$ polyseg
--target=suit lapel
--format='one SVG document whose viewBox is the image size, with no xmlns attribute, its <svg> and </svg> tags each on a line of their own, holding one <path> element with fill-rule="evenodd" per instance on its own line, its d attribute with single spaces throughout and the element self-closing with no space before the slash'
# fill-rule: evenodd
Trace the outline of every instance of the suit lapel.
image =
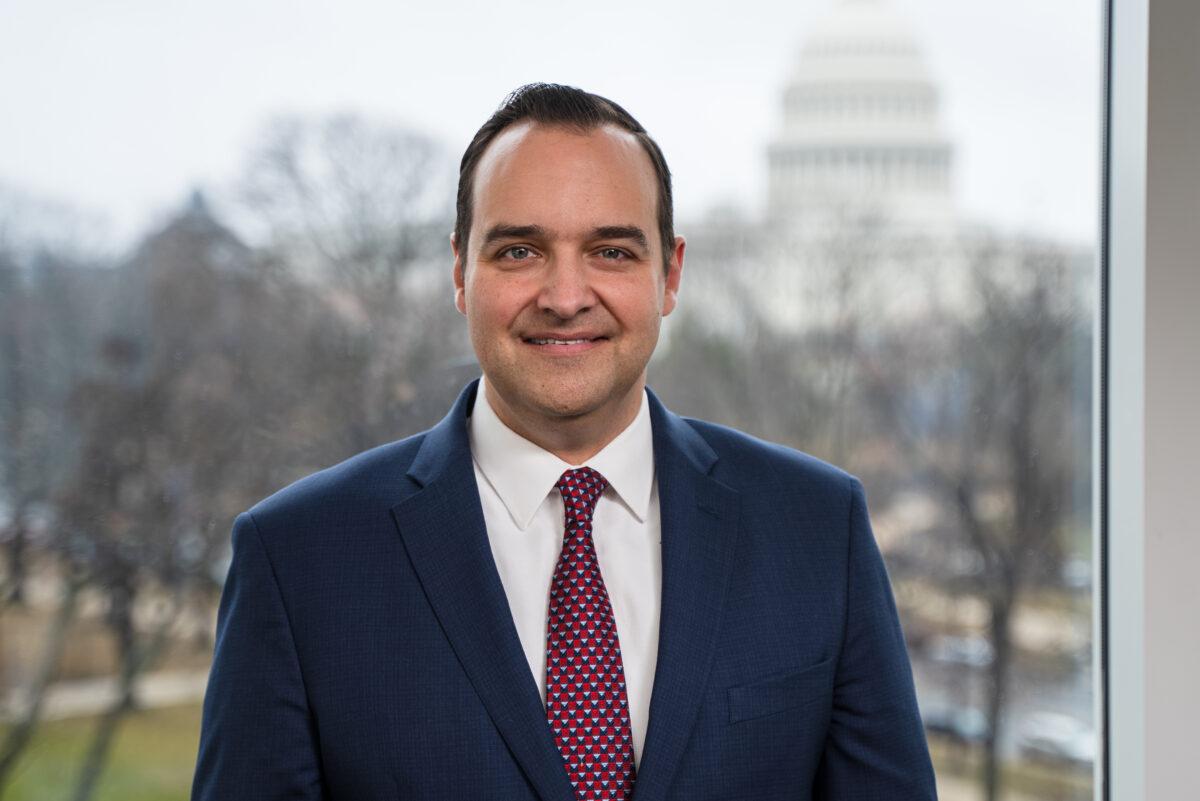
<svg viewBox="0 0 1200 801">
<path fill-rule="evenodd" d="M 465 416 L 474 401 L 477 382 L 466 388 L 446 418 L 428 433 L 407 475 L 421 488 L 391 510 L 415 570 L 443 630 L 496 727 L 541 797 L 547 801 L 568 801 L 575 796 L 545 717 L 545 710 L 516 631 L 488 541 L 473 470 Z M 662 528 L 662 596 L 658 656 L 649 714 L 649 726 L 634 792 L 634 801 L 660 801 L 666 797 L 696 718 L 715 648 L 737 533 L 738 493 L 708 476 L 718 457 L 688 424 L 666 410 L 651 391 L 649 395 Z"/>
<path fill-rule="evenodd" d="M 477 382 L 464 391 L 447 417 L 429 432 L 408 474 L 422 488 L 391 510 L 410 558 L 434 611 L 468 677 L 505 742 L 541 797 L 547 801 L 566 801 L 575 797 L 545 716 L 545 710 L 516 631 L 489 545 L 474 475 L 466 426 L 466 414 L 474 400 Z"/>
<path fill-rule="evenodd" d="M 662 538 L 662 595 L 658 657 L 649 713 L 649 726 L 633 795 L 634 801 L 658 801 L 666 797 L 692 729 L 705 688 L 718 633 L 737 534 L 738 493 L 708 476 L 718 457 L 689 424 L 667 411 L 654 394 L 650 393 L 656 472 L 661 512 Z"/>
</svg>

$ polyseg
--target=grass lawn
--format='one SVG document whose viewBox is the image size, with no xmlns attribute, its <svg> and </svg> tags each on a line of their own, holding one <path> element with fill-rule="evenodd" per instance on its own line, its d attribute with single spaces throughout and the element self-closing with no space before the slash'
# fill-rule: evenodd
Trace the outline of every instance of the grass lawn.
<svg viewBox="0 0 1200 801">
<path fill-rule="evenodd" d="M 123 720 L 111 757 L 92 801 L 184 801 L 188 799 L 197 750 L 201 710 L 199 704 L 137 712 Z M 0 795 L 0 801 L 69 801 L 82 757 L 90 741 L 95 719 L 82 718 L 42 724 L 15 770 L 13 780 Z M 1090 775 L 1073 771 L 1023 764 L 1005 765 L 1006 798 L 1073 801 L 1092 798 Z M 929 745 L 946 799 L 978 798 L 979 759 L 976 753 L 960 754 L 934 738 Z"/>
<path fill-rule="evenodd" d="M 122 721 L 109 759 L 92 801 L 187 801 L 197 752 L 201 710 L 199 704 L 135 712 Z M 12 780 L 0 793 L 1 801 L 66 801 L 71 798 L 81 762 L 92 736 L 95 721 L 91 717 L 42 723 L 14 770 Z"/>
<path fill-rule="evenodd" d="M 1090 801 L 1094 796 L 1091 774 L 1085 770 L 1063 766 L 1050 766 L 1022 761 L 1004 763 L 1001 768 L 1002 798 L 1012 801 L 1028 799 L 1042 801 Z M 982 760 L 978 749 L 961 750 L 953 748 L 939 738 L 931 737 L 929 743 L 931 755 L 939 783 L 939 797 L 944 801 L 957 801 L 961 799 L 975 801 L 981 797 Z M 946 792 L 948 786 L 954 786 L 954 791 Z"/>
</svg>

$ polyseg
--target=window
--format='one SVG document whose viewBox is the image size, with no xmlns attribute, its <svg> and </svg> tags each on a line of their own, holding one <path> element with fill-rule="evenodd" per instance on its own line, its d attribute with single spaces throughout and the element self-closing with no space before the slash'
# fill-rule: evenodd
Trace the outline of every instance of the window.
<svg viewBox="0 0 1200 801">
<path fill-rule="evenodd" d="M 902 615 L 943 799 L 1095 798 L 1101 791 L 1097 614 L 1096 415 L 1103 4 L 955 4 L 945 0 L 832 1 L 800 9 L 784 3 L 717 22 L 628 5 L 638 29 L 626 36 L 565 37 L 548 4 L 529 23 L 537 52 L 492 35 L 512 24 L 503 12 L 448 3 L 417 13 L 355 4 L 272 19 L 217 3 L 169 16 L 144 4 L 110 11 L 104 40 L 78 19 L 59 24 L 30 2 L 0 17 L 0 48 L 27 64 L 43 63 L 47 41 L 63 68 L 0 78 L 19 125 L 0 131 L 0 542 L 3 569 L 0 680 L 9 726 L 0 730 L 0 791 L 13 800 L 134 785 L 184 799 L 193 766 L 198 713 L 233 516 L 280 486 L 353 453 L 429 426 L 477 370 L 448 286 L 455 161 L 474 129 L 505 92 L 530 79 L 562 80 L 610 96 L 630 109 L 660 141 L 676 175 L 677 227 L 689 240 L 681 308 L 668 322 L 649 380 L 672 409 L 741 428 L 841 465 L 863 479 Z M 608 30 L 615 9 L 580 9 L 582 30 Z"/>
</svg>

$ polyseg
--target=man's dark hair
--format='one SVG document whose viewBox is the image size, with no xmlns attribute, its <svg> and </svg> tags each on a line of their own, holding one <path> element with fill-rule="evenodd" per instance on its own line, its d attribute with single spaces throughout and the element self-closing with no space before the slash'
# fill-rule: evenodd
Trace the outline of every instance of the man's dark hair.
<svg viewBox="0 0 1200 801">
<path fill-rule="evenodd" d="M 521 87 L 509 94 L 491 117 L 477 132 L 462 156 L 457 194 L 455 234 L 457 245 L 465 268 L 469 231 L 472 223 L 474 178 L 479 161 L 488 146 L 500 132 L 515 123 L 526 119 L 544 125 L 567 127 L 585 134 L 605 124 L 612 124 L 634 135 L 647 153 L 654 168 L 658 185 L 657 220 L 664 253 L 664 270 L 669 263 L 674 241 L 671 176 L 661 149 L 636 119 L 615 102 L 577 88 L 557 84 L 533 83 Z"/>
</svg>

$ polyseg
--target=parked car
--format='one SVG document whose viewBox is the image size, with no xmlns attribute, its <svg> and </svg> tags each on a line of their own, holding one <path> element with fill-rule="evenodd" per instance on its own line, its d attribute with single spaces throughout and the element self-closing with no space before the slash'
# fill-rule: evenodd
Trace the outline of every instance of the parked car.
<svg viewBox="0 0 1200 801">
<path fill-rule="evenodd" d="M 925 729 L 928 734 L 938 736 L 950 741 L 962 744 L 972 744 L 982 742 L 987 735 L 987 722 L 986 715 L 978 709 L 966 707 L 944 706 L 937 706 L 922 710 L 922 717 Z"/>
<path fill-rule="evenodd" d="M 1090 769 L 1096 757 L 1097 743 L 1095 731 L 1090 725 L 1064 714 L 1044 712 L 1031 714 L 1023 721 L 1018 741 L 1018 749 L 1023 757 L 1032 761 Z"/>
<path fill-rule="evenodd" d="M 944 635 L 935 638 L 930 642 L 926 654 L 928 659 L 939 663 L 965 666 L 975 668 L 982 668 L 990 665 L 994 657 L 993 647 L 984 637 L 977 635 L 962 636 Z"/>
</svg>

